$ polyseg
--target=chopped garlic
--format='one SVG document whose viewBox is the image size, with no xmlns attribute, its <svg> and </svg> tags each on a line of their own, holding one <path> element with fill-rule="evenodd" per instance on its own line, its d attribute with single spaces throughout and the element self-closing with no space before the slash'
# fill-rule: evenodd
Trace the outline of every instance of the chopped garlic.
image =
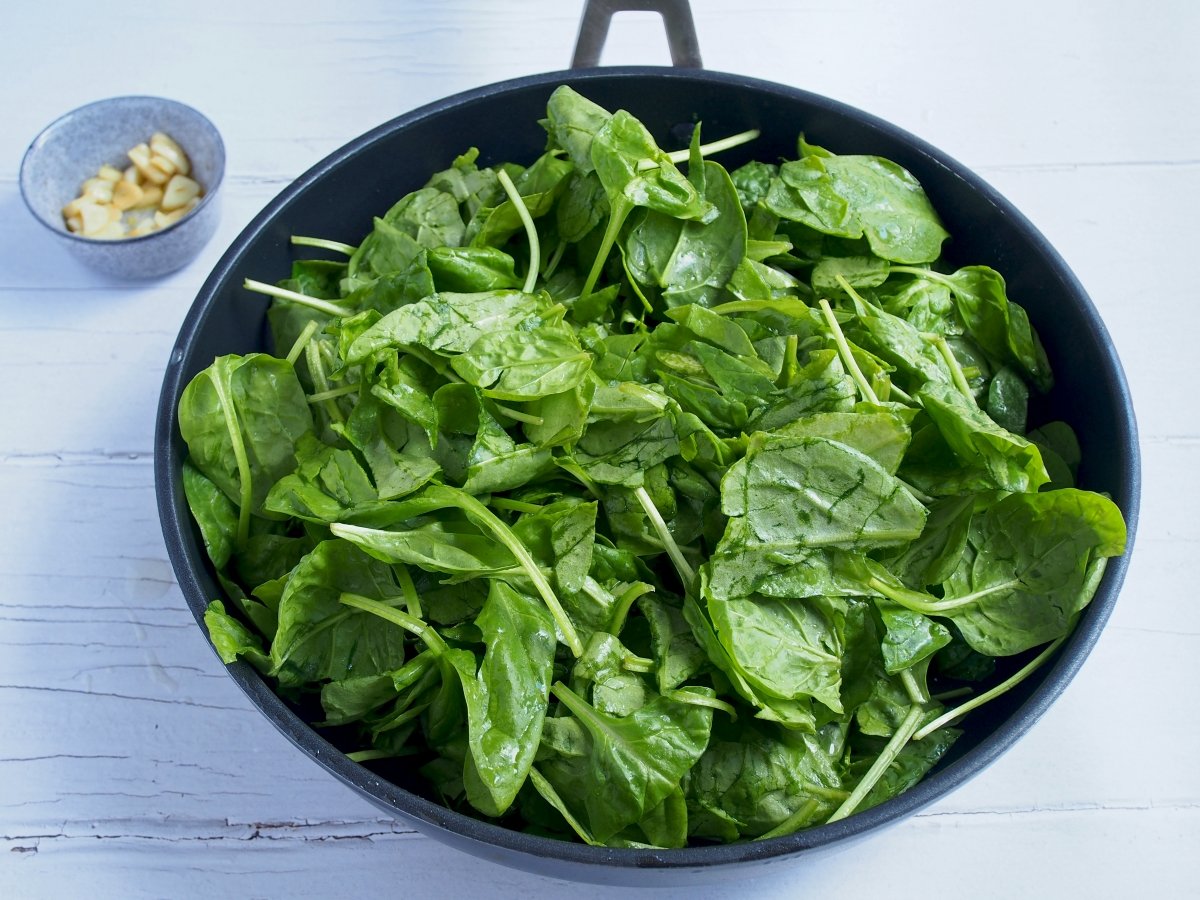
<svg viewBox="0 0 1200 900">
<path fill-rule="evenodd" d="M 95 176 L 83 182 L 79 196 L 63 207 L 62 214 L 68 231 L 85 237 L 97 239 L 116 239 L 142 236 L 175 223 L 195 208 L 204 194 L 202 186 L 192 178 L 190 161 L 180 145 L 164 132 L 155 132 L 148 142 L 139 143 L 128 151 L 127 156 L 132 164 L 123 169 L 107 164 L 102 165 Z"/>
</svg>

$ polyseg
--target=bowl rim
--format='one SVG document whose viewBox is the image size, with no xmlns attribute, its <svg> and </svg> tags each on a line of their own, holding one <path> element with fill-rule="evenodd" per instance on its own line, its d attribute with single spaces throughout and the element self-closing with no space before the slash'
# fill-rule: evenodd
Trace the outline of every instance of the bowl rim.
<svg viewBox="0 0 1200 900">
<path fill-rule="evenodd" d="M 1051 244 L 1015 206 L 974 172 L 922 139 L 881 118 L 840 101 L 780 83 L 719 71 L 649 66 L 615 66 L 581 70 L 562 70 L 519 77 L 463 91 L 397 116 L 341 146 L 296 178 L 255 216 L 224 253 L 201 288 L 182 325 L 164 378 L 155 433 L 155 476 L 158 507 L 169 556 L 184 596 L 203 632 L 203 610 L 207 601 L 185 552 L 188 510 L 175 483 L 182 458 L 175 459 L 176 405 L 182 386 L 184 352 L 217 304 L 219 293 L 249 244 L 264 233 L 282 210 L 323 176 L 386 136 L 450 109 L 523 89 L 606 80 L 662 78 L 744 87 L 760 95 L 800 102 L 880 131 L 963 182 L 1011 219 L 1059 280 L 1062 291 L 1076 299 L 1081 320 L 1106 355 L 1108 387 L 1117 401 L 1117 430 L 1128 453 L 1121 470 L 1121 495 L 1113 497 L 1125 516 L 1128 546 L 1124 555 L 1110 560 L 1100 585 L 1081 620 L 1043 670 L 1030 696 L 978 745 L 897 797 L 844 819 L 771 839 L 670 849 L 608 848 L 527 834 L 460 813 L 400 787 L 352 761 L 287 706 L 252 666 L 240 660 L 224 667 L 255 706 L 298 748 L 345 784 L 376 803 L 463 849 L 500 849 L 530 862 L 554 860 L 581 870 L 732 870 L 743 865 L 794 858 L 848 844 L 939 801 L 994 762 L 1036 723 L 1076 675 L 1106 624 L 1121 588 L 1133 548 L 1140 506 L 1141 466 L 1137 427 L 1127 382 L 1113 342 L 1088 293 Z M 510 866 L 518 863 L 492 854 L 488 857 Z"/>
<path fill-rule="evenodd" d="M 19 168 L 18 182 L 22 200 L 33 218 L 54 234 L 86 246 L 105 246 L 118 247 L 145 243 L 169 233 L 194 217 L 210 204 L 223 182 L 226 168 L 226 148 L 220 131 L 210 119 L 191 105 L 170 98 L 145 94 L 132 94 L 103 98 L 78 106 L 60 115 L 40 130 L 27 146 Z M 143 235 L 109 239 L 92 238 L 70 232 L 61 222 L 57 224 L 45 218 L 31 201 L 27 189 L 27 175 L 34 153 L 42 146 L 53 131 L 68 124 L 68 120 L 82 112 L 120 101 L 141 101 L 169 106 L 194 117 L 210 135 L 217 158 L 216 176 L 211 185 L 203 185 L 204 193 L 197 205 L 184 216 L 165 227 Z"/>
</svg>

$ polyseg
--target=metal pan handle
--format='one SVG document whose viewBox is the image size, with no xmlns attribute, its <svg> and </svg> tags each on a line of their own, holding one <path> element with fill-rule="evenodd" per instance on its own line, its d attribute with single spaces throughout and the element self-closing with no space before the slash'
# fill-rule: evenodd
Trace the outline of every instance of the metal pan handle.
<svg viewBox="0 0 1200 900">
<path fill-rule="evenodd" d="M 598 66 L 613 14 L 623 11 L 647 11 L 659 13 L 663 20 L 673 67 L 703 68 L 698 41 L 688 0 L 586 0 L 571 64 L 571 68 L 588 68 Z"/>
</svg>

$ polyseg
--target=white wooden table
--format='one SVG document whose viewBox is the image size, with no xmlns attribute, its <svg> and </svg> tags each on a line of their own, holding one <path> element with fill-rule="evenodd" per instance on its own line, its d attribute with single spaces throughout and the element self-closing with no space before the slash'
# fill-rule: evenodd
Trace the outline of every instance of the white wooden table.
<svg viewBox="0 0 1200 900">
<path fill-rule="evenodd" d="M 258 3 L 252 0 L 122 5 L 44 1 L 6 6 L 0 62 L 0 613 L 0 897 L 601 897 L 610 892 L 509 871 L 451 851 L 380 814 L 296 752 L 238 692 L 187 611 L 167 560 L 155 508 L 151 443 L 162 368 L 199 283 L 246 222 L 295 176 L 348 140 L 395 115 L 460 90 L 568 64 L 581 3 L 559 0 Z M 1052 0 L 801 3 L 790 0 L 694 1 L 693 6 L 706 66 L 805 87 L 875 113 L 929 140 L 989 179 L 1041 228 L 1087 286 L 1113 334 L 1130 380 L 1142 431 L 1145 485 L 1141 531 L 1122 599 L 1100 643 L 1067 693 L 1019 745 L 972 783 L 926 812 L 842 855 L 737 884 L 739 896 L 815 896 L 1130 897 L 1200 896 L 1200 700 L 1200 608 L 1194 583 L 1200 574 L 1200 408 L 1193 389 L 1200 314 L 1195 270 L 1200 197 L 1200 4 Z M 196 263 L 164 280 L 134 285 L 104 280 L 77 266 L 23 209 L 15 179 L 24 146 L 53 117 L 95 98 L 128 93 L 159 93 L 201 108 L 223 129 L 229 156 L 221 230 Z M 627 13 L 614 25 L 604 63 L 667 63 L 666 45 L 652 16 Z M 729 886 L 688 892 L 687 897 L 726 897 Z"/>
</svg>

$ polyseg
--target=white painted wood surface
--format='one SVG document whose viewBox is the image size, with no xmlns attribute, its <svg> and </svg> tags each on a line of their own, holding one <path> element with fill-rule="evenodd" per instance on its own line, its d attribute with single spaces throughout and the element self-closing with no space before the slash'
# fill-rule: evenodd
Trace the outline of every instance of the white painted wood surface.
<svg viewBox="0 0 1200 900">
<path fill-rule="evenodd" d="M 162 367 L 198 285 L 240 229 L 289 180 L 357 134 L 418 105 L 478 85 L 567 65 L 581 6 L 577 0 L 352 2 L 100 4 L 46 0 L 6 6 L 0 67 L 0 515 L 0 897 L 598 897 L 624 893 L 542 879 L 462 856 L 381 815 L 295 751 L 242 697 L 196 627 L 172 577 L 155 512 L 151 445 Z M 1107 897 L 1200 895 L 1200 729 L 1195 688 L 1200 681 L 1199 520 L 1200 410 L 1192 391 L 1200 311 L 1192 270 L 1200 214 L 1200 5 L 1182 0 L 1138 4 L 1060 0 L 847 2 L 693 0 L 706 66 L 805 87 L 893 120 L 972 167 L 1013 200 L 1054 243 L 1088 288 L 1114 336 L 1130 380 L 1142 431 L 1145 485 L 1141 531 L 1123 596 L 1099 645 L 1065 695 L 1019 745 L 975 781 L 926 812 L 844 854 L 738 883 L 738 896 L 840 896 Z M 23 209 L 15 178 L 25 144 L 53 117 L 86 101 L 124 93 L 158 93 L 198 106 L 222 128 L 230 155 L 221 231 L 195 264 L 163 280 L 133 285 L 104 280 L 77 266 Z M 604 63 L 667 63 L 667 49 L 652 15 L 626 14 L 614 25 Z M 728 886 L 686 892 L 690 898 L 727 896 Z"/>
</svg>

